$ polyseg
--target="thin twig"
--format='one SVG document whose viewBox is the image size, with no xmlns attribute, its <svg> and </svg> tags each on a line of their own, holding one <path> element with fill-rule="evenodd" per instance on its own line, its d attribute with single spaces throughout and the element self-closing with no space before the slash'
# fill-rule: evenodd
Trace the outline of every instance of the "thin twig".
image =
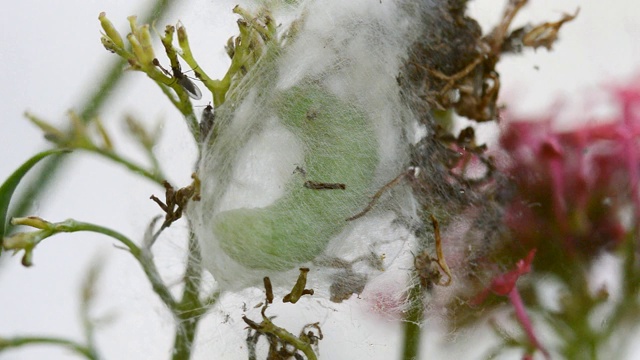
<svg viewBox="0 0 640 360">
<path fill-rule="evenodd" d="M 363 216 L 369 212 L 377 202 L 380 197 L 388 190 L 395 186 L 399 183 L 408 175 L 409 175 L 409 171 L 415 171 L 411 169 L 402 173 L 379 189 L 374 195 L 371 200 L 363 210 L 357 214 L 346 219 L 346 221 L 352 221 L 357 219 Z"/>
<path fill-rule="evenodd" d="M 0 352 L 6 349 L 24 347 L 22 346 L 43 345 L 57 345 L 68 349 L 90 360 L 98 360 L 99 358 L 97 354 L 93 350 L 88 347 L 71 340 L 54 337 L 14 337 L 12 338 L 0 338 Z"/>
</svg>

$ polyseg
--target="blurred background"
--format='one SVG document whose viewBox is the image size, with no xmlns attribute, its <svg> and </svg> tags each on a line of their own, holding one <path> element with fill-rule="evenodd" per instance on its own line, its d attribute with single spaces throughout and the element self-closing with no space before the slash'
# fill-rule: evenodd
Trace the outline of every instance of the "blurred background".
<svg viewBox="0 0 640 360">
<path fill-rule="evenodd" d="M 126 252 L 114 247 L 111 239 L 86 233 L 59 235 L 43 242 L 36 250 L 32 269 L 21 267 L 19 258 L 4 254 L 0 260 L 0 337 L 20 335 L 54 335 L 82 340 L 82 332 L 78 313 L 82 280 L 92 264 L 103 262 L 93 315 L 104 320 L 97 332 L 98 346 L 105 359 L 168 359 L 173 339 L 173 321 L 151 290 L 138 265 Z M 104 11 L 123 35 L 128 32 L 127 16 L 137 14 L 142 17 L 152 5 L 152 1 L 105 1 L 71 0 L 60 2 L 25 1 L 6 3 L 0 16 L 4 31 L 0 32 L 0 97 L 0 156 L 0 179 L 4 179 L 29 157 L 48 146 L 38 129 L 23 117 L 27 110 L 56 125 L 67 124 L 66 112 L 82 105 L 100 82 L 102 71 L 116 60 L 100 43 L 99 13 Z M 515 112 L 534 113 L 542 111 L 558 99 L 604 84 L 623 82 L 640 71 L 640 4 L 632 0 L 605 2 L 597 0 L 537 0 L 524 7 L 513 26 L 561 19 L 563 13 L 573 13 L 580 7 L 579 18 L 563 27 L 554 51 L 528 51 L 522 56 L 504 57 L 499 67 L 503 84 L 501 96 Z M 114 228 L 137 241 L 141 240 L 149 220 L 162 212 L 148 197 L 152 194 L 163 197 L 164 190 L 154 184 L 94 155 L 74 152 L 55 183 L 34 204 L 31 214 L 53 221 L 73 218 Z M 141 162 L 146 160 L 142 151 L 124 134 L 123 119 L 129 113 L 150 126 L 162 121 L 163 130 L 157 153 L 170 182 L 179 187 L 189 183 L 196 152 L 180 114 L 172 107 L 157 87 L 142 73 L 128 72 L 99 116 L 112 136 L 117 150 Z M 223 47 L 229 37 L 236 34 L 235 17 L 230 11 L 236 3 L 228 0 L 175 1 L 168 14 L 157 22 L 158 31 L 179 20 L 187 27 L 194 55 L 212 78 L 221 77 L 229 64 Z M 171 285 L 171 278 L 177 282 L 182 270 L 185 226 L 177 222 L 154 248 L 159 269 Z M 470 13 L 487 30 L 500 19 L 505 0 L 475 0 L 470 2 Z M 0 359 L 75 359 L 75 355 L 55 347 L 37 346 L 0 354 Z M 397 350 L 390 346 L 387 353 L 374 354 L 373 358 L 386 359 Z M 215 347 L 215 337 L 203 333 L 200 339 Z M 386 342 L 385 335 L 367 341 Z M 205 97 L 195 105 L 205 105 L 211 100 Z M 245 354 L 236 353 L 229 358 L 244 358 Z M 200 351 L 198 358 L 211 358 Z"/>
</svg>

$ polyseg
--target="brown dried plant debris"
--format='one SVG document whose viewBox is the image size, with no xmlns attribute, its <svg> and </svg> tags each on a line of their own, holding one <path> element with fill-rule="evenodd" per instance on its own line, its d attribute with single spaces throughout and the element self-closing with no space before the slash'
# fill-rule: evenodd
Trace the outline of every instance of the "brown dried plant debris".
<svg viewBox="0 0 640 360">
<path fill-rule="evenodd" d="M 165 188 L 165 202 L 161 201 L 157 196 L 151 195 L 150 199 L 157 203 L 165 213 L 165 220 L 162 225 L 161 229 L 167 228 L 174 222 L 181 218 L 184 209 L 189 201 L 200 201 L 200 180 L 195 173 L 191 175 L 193 180 L 191 184 L 183 188 L 176 190 L 168 181 L 164 181 L 163 184 Z"/>
<path fill-rule="evenodd" d="M 262 321 L 259 323 L 250 319 L 245 314 L 242 318 L 244 322 L 248 325 L 248 331 L 246 341 L 249 354 L 249 359 L 257 359 L 256 349 L 259 339 L 264 336 L 269 344 L 266 360 L 304 359 L 303 354 L 309 359 L 317 359 L 314 349 L 317 349 L 319 341 L 323 339 L 323 334 L 318 322 L 305 325 L 302 329 L 297 337 L 285 329 L 274 324 L 272 321 L 275 317 L 266 317 L 266 311 L 268 307 L 273 301 L 273 289 L 269 277 L 263 278 L 265 288 L 266 302 L 258 304 L 262 307 L 261 311 Z M 290 294 L 285 295 L 283 302 L 297 303 L 298 298 L 306 294 L 313 295 L 313 289 L 305 289 L 307 273 L 309 272 L 309 268 L 301 268 L 299 277 Z M 296 299 L 292 299 L 295 295 Z"/>
<path fill-rule="evenodd" d="M 563 24 L 574 19 L 578 15 L 564 15 L 562 19 L 556 22 L 548 22 L 534 26 L 530 25 L 510 32 L 509 28 L 515 16 L 529 0 L 508 0 L 500 23 L 488 34 L 484 36 L 477 22 L 465 15 L 466 1 L 450 0 L 446 6 L 437 10 L 429 20 L 437 25 L 440 31 L 427 34 L 415 46 L 413 55 L 407 65 L 405 73 L 400 79 L 401 85 L 406 81 L 418 92 L 418 96 L 428 104 L 430 109 L 442 110 L 453 109 L 460 115 L 479 122 L 495 120 L 498 116 L 497 100 L 500 87 L 500 77 L 495 68 L 503 53 L 519 52 L 524 47 L 551 49 Z"/>
<path fill-rule="evenodd" d="M 342 183 L 325 183 L 308 180 L 302 185 L 306 188 L 314 190 L 344 190 L 346 189 L 346 185 Z"/>
</svg>

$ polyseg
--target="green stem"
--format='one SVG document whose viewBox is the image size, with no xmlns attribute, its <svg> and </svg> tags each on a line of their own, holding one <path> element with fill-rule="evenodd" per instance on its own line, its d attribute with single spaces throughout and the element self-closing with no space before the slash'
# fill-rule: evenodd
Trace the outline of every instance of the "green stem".
<svg viewBox="0 0 640 360">
<path fill-rule="evenodd" d="M 98 360 L 98 357 L 93 350 L 85 346 L 70 340 L 52 337 L 15 337 L 6 339 L 0 337 L 0 352 L 6 349 L 15 348 L 32 345 L 58 345 L 66 348 L 90 360 Z"/>
<path fill-rule="evenodd" d="M 160 172 L 158 168 L 155 173 L 152 173 L 136 164 L 135 164 L 112 151 L 104 150 L 96 148 L 92 150 L 90 148 L 89 150 L 96 153 L 106 157 L 124 166 L 133 172 L 146 178 L 162 186 L 164 180 L 164 176 Z"/>
<path fill-rule="evenodd" d="M 209 77 L 199 65 L 193 56 L 186 31 L 184 27 L 181 26 L 177 28 L 179 45 L 182 51 L 181 56 L 189 66 L 193 69 L 197 76 L 212 94 L 215 107 L 220 106 L 224 98 L 224 94 L 228 88 L 221 88 L 221 82 L 218 80 L 214 80 Z M 170 42 L 167 46 L 171 46 Z"/>
<path fill-rule="evenodd" d="M 192 344 L 196 333 L 197 327 L 196 325 L 190 326 L 191 321 L 185 321 L 187 322 L 180 321 L 176 326 L 176 332 L 174 340 L 172 360 L 186 360 L 190 359 L 191 352 L 192 348 Z M 197 320 L 194 319 L 193 323 L 194 321 L 197 325 Z"/>
<path fill-rule="evenodd" d="M 640 314 L 639 302 L 640 284 L 640 267 L 638 267 L 638 256 L 637 252 L 638 240 L 637 235 L 638 231 L 638 227 L 634 226 L 629 232 L 624 242 L 621 247 L 621 257 L 623 258 L 622 275 L 620 303 L 612 315 L 610 321 L 608 322 L 607 335 L 611 335 L 618 329 L 623 326 L 623 323 L 632 324 L 637 323 L 637 318 Z"/>
<path fill-rule="evenodd" d="M 81 106 L 82 110 L 79 116 L 83 121 L 87 123 L 94 119 L 97 114 L 108 99 L 114 92 L 116 87 L 119 83 L 124 73 L 123 68 L 126 64 L 125 60 L 121 58 L 117 58 L 119 59 L 111 64 L 105 74 L 96 92 Z"/>
<path fill-rule="evenodd" d="M 57 231 L 70 232 L 85 231 L 99 233 L 114 238 L 124 245 L 139 262 L 149 281 L 151 282 L 154 292 L 158 295 L 168 308 L 174 312 L 178 309 L 178 305 L 168 289 L 162 280 L 153 260 L 149 249 L 142 249 L 129 239 L 123 235 L 113 230 L 100 226 L 88 223 L 78 222 L 74 220 L 68 220 L 60 224 L 61 226 Z"/>
<path fill-rule="evenodd" d="M 172 360 L 186 360 L 190 358 L 193 342 L 199 321 L 206 312 L 207 306 L 201 302 L 199 297 L 202 269 L 200 265 L 201 259 L 198 243 L 192 232 L 189 237 L 187 266 L 185 271 L 184 278 L 185 285 L 180 303 L 177 304 L 177 308 L 174 314 L 177 319 L 176 333 L 174 339 L 173 355 Z"/>
<path fill-rule="evenodd" d="M 85 341 L 87 347 L 94 350 L 94 353 L 99 353 L 96 351 L 95 326 L 95 322 L 91 316 L 91 309 L 95 299 L 96 287 L 99 274 L 102 268 L 102 261 L 96 261 L 98 262 L 93 262 L 86 274 L 82 284 L 81 293 L 80 311 L 79 312 L 84 333 Z"/>
<path fill-rule="evenodd" d="M 150 149 L 146 149 L 147 154 L 151 163 L 152 173 L 157 175 L 154 177 L 161 179 L 166 179 L 166 178 L 163 174 L 162 170 L 160 166 L 160 163 L 154 153 L 152 148 L 148 148 Z"/>
<path fill-rule="evenodd" d="M 45 193 L 56 177 L 66 162 L 64 157 L 56 157 L 44 161 L 39 171 L 33 175 L 33 179 L 29 184 L 24 192 L 22 192 L 17 200 L 12 212 L 11 217 L 21 216 L 28 213 L 41 193 Z M 80 117 L 83 121 L 88 122 L 95 118 L 95 116 L 105 104 L 112 94 L 122 78 L 124 73 L 122 69 L 126 63 L 123 59 L 119 59 L 113 63 L 109 67 L 99 84 L 96 91 L 85 102 L 81 107 Z M 167 13 L 171 6 L 179 2 L 175 0 L 157 0 L 152 6 L 144 17 L 144 21 L 150 23 L 153 19 L 157 19 L 163 16 Z M 92 81 L 90 89 L 95 89 L 95 81 Z"/>
<path fill-rule="evenodd" d="M 415 360 L 419 359 L 419 354 L 421 339 L 421 326 L 423 319 L 423 309 L 424 307 L 422 302 L 423 288 L 419 283 L 413 286 L 409 291 L 408 296 L 411 306 L 405 317 L 404 330 L 403 351 L 402 360 Z"/>
<path fill-rule="evenodd" d="M 187 93 L 175 79 L 171 79 L 170 83 L 166 84 L 161 75 L 156 76 L 151 72 L 147 72 L 147 75 L 156 82 L 156 83 L 178 111 L 182 114 L 195 141 L 197 142 L 199 138 L 199 123 L 192 106 L 191 101 Z M 174 93 L 178 96 L 177 100 L 169 89 L 172 89 Z"/>
<path fill-rule="evenodd" d="M 189 253 L 184 278 L 185 285 L 180 302 L 176 302 L 161 278 L 153 261 L 149 247 L 139 247 L 133 241 L 116 231 L 90 223 L 79 222 L 72 219 L 53 224 L 38 218 L 22 218 L 19 225 L 28 225 L 27 222 L 47 233 L 41 237 L 33 246 L 37 245 L 40 241 L 50 236 L 63 232 L 70 233 L 82 231 L 94 232 L 108 236 L 118 241 L 127 248 L 140 264 L 152 286 L 153 290 L 157 294 L 174 316 L 177 321 L 173 355 L 172 360 L 186 360 L 190 358 L 193 343 L 199 321 L 216 299 L 216 293 L 204 303 L 199 298 L 202 269 L 200 265 L 201 261 L 197 240 L 192 233 L 189 238 Z M 93 340 L 89 335 L 87 340 L 90 344 Z M 3 344 L 0 338 L 0 350 Z"/>
<path fill-rule="evenodd" d="M 559 314 L 566 324 L 568 329 L 570 330 L 564 338 L 564 343 L 562 348 L 562 352 L 565 357 L 569 359 L 597 359 L 598 348 L 601 340 L 598 330 L 593 328 L 590 322 L 590 317 L 593 313 L 593 310 L 599 305 L 598 300 L 594 298 L 589 289 L 586 273 L 581 264 L 577 264 L 567 273 L 565 281 L 568 288 L 568 294 L 563 303 L 563 312 Z"/>
</svg>

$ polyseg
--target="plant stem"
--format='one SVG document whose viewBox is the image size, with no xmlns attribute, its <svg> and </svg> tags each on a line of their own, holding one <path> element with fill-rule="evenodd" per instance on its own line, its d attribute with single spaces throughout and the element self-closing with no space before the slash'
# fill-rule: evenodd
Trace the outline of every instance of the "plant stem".
<svg viewBox="0 0 640 360">
<path fill-rule="evenodd" d="M 189 247 L 187 263 L 184 276 L 184 282 L 185 284 L 181 300 L 174 312 L 177 321 L 172 360 L 186 360 L 190 358 L 193 342 L 199 321 L 206 311 L 208 306 L 203 305 L 199 297 L 202 269 L 200 265 L 201 259 L 199 247 L 196 239 L 193 233 L 190 233 L 188 247 Z"/>
<path fill-rule="evenodd" d="M 140 264 L 153 289 L 174 316 L 176 321 L 176 331 L 174 345 L 173 360 L 186 360 L 190 358 L 192 348 L 192 344 L 196 334 L 198 323 L 209 307 L 217 299 L 217 294 L 212 295 L 204 304 L 200 299 L 200 290 L 202 269 L 200 264 L 201 260 L 198 243 L 192 232 L 189 236 L 187 265 L 185 270 L 184 279 L 185 285 L 180 303 L 176 301 L 161 278 L 153 259 L 149 247 L 139 247 L 127 237 L 111 229 L 89 223 L 79 222 L 72 219 L 52 224 L 39 219 L 41 223 L 49 225 L 40 231 L 50 231 L 43 239 L 61 232 L 69 233 L 83 231 L 99 233 L 110 237 L 118 241 L 127 248 Z M 91 348 L 84 346 L 80 349 L 88 352 Z M 4 344 L 0 338 L 0 350 Z M 56 340 L 61 343 L 67 340 Z M 71 343 L 75 346 L 81 345 Z M 87 340 L 91 342 L 91 337 Z"/>
<path fill-rule="evenodd" d="M 112 160 L 117 163 L 121 164 L 133 172 L 146 178 L 162 186 L 163 180 L 164 182 L 164 177 L 161 173 L 157 171 L 153 173 L 124 158 L 112 151 L 103 150 L 99 149 L 89 150 Z"/>
<path fill-rule="evenodd" d="M 410 288 L 408 296 L 411 306 L 406 315 L 404 321 L 404 338 L 402 347 L 403 351 L 402 360 L 417 360 L 418 358 L 420 348 L 421 326 L 423 319 L 423 309 L 424 307 L 422 301 L 423 289 L 421 285 L 418 283 Z"/>
<path fill-rule="evenodd" d="M 575 264 L 567 273 L 565 281 L 568 295 L 563 301 L 563 311 L 558 314 L 567 326 L 569 330 L 563 338 L 564 343 L 561 348 L 562 354 L 568 359 L 597 359 L 599 344 L 603 339 L 599 333 L 600 329 L 594 328 L 590 322 L 590 318 L 594 310 L 599 304 L 599 300 L 590 293 L 586 271 L 581 264 Z"/>
<path fill-rule="evenodd" d="M 98 360 L 98 357 L 93 350 L 87 347 L 70 340 L 52 337 L 16 337 L 8 339 L 0 338 L 0 351 L 11 348 L 17 348 L 22 346 L 26 346 L 40 344 L 45 345 L 58 345 L 66 348 L 90 360 Z"/>
<path fill-rule="evenodd" d="M 69 232 L 86 231 L 98 233 L 109 236 L 117 240 L 127 247 L 128 249 L 140 264 L 148 279 L 151 283 L 154 291 L 158 295 L 168 308 L 174 312 L 178 309 L 177 303 L 162 280 L 156 267 L 149 250 L 140 248 L 132 241 L 123 235 L 113 230 L 100 226 L 88 223 L 79 222 L 72 220 L 68 220 L 64 222 L 65 229 L 60 231 Z"/>
<path fill-rule="evenodd" d="M 197 323 L 197 321 L 179 321 L 176 326 L 176 332 L 174 340 L 172 360 L 186 360 L 190 359 L 191 352 L 192 348 L 192 344 L 195 337 L 196 330 L 196 326 L 190 326 L 189 324 L 193 323 Z"/>
</svg>

